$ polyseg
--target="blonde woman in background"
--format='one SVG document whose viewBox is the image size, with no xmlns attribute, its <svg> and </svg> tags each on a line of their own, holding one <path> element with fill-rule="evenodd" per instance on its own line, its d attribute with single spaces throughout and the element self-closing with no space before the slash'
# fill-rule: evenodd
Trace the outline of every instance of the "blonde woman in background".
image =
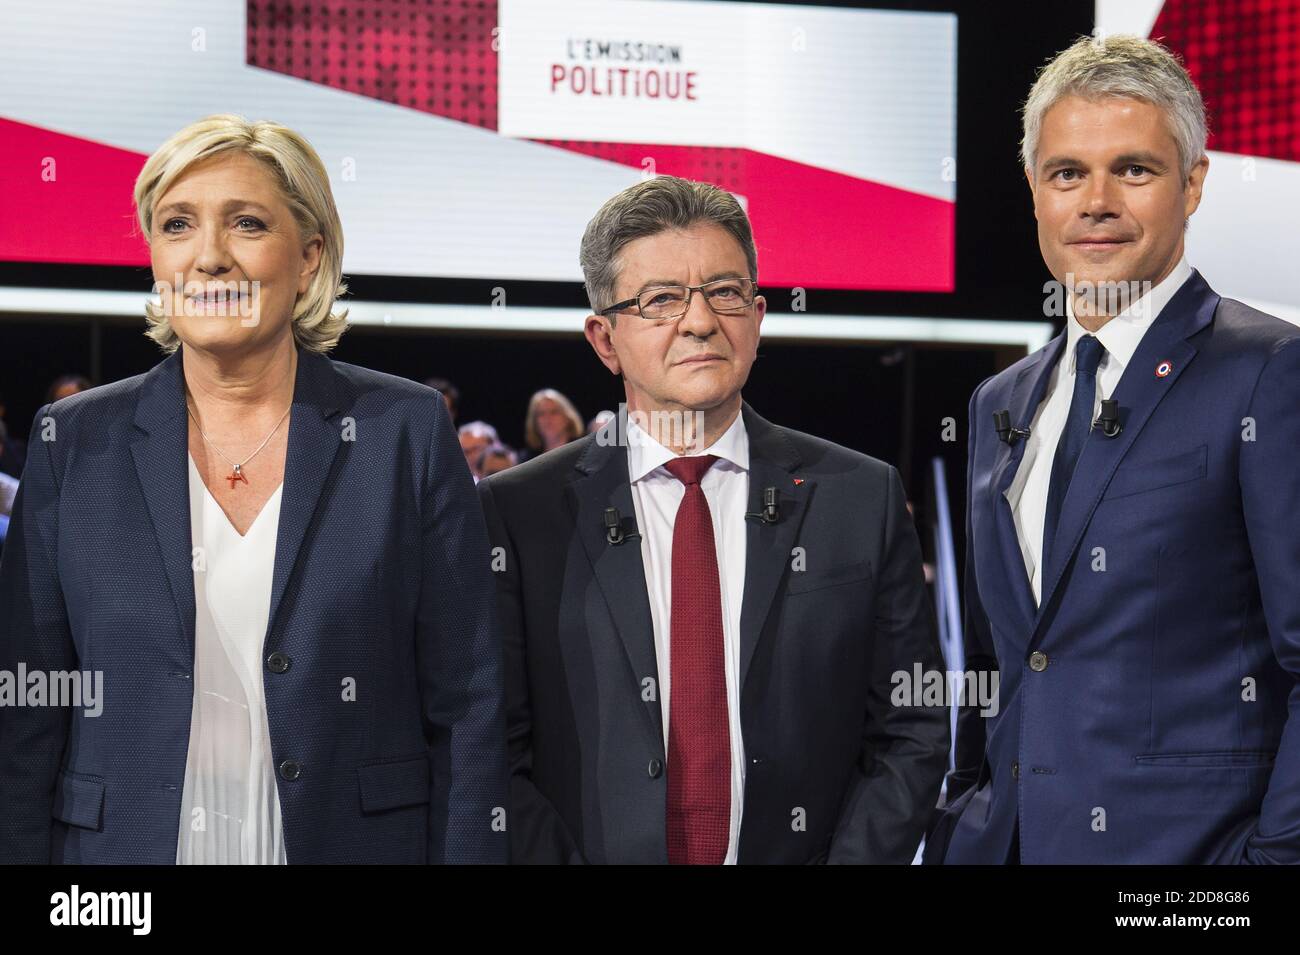
<svg viewBox="0 0 1300 955">
<path fill-rule="evenodd" d="M 525 441 L 527 449 L 520 457 L 523 461 L 562 446 L 585 435 L 586 431 L 582 418 L 573 404 L 563 393 L 551 388 L 546 388 L 538 391 L 531 397 L 526 417 Z"/>
</svg>

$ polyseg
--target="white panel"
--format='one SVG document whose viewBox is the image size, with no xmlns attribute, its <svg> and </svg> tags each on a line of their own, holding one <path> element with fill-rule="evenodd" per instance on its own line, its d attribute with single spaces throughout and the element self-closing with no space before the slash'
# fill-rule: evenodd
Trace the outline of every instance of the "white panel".
<svg viewBox="0 0 1300 955">
<path fill-rule="evenodd" d="M 1300 256 L 1300 232 L 1294 221 L 1300 210 L 1300 164 L 1212 151 L 1201 205 L 1191 219 L 1187 237 L 1187 257 L 1219 294 L 1238 299 L 1249 299 L 1274 306 L 1256 305 L 1275 314 L 1286 311 L 1300 312 L 1300 287 L 1295 278 Z"/>
<path fill-rule="evenodd" d="M 1200 207 L 1193 217 L 1186 237 L 1188 261 L 1199 270 L 1217 292 L 1300 325 L 1300 287 L 1295 280 L 1296 263 L 1300 263 L 1300 232 L 1294 221 L 1300 210 L 1300 163 L 1210 151 L 1210 166 Z M 1096 5 L 1096 26 L 1103 34 L 1126 33 L 1149 37 L 1164 0 L 1100 0 Z"/>
<path fill-rule="evenodd" d="M 1131 34 L 1147 38 L 1163 5 L 1163 0 L 1097 0 L 1095 11 L 1096 26 L 1102 35 L 1119 34 Z"/>
<path fill-rule="evenodd" d="M 950 14 L 889 12 L 746 3 L 688 2 L 667 0 L 501 0 L 500 123 L 504 136 L 747 148 L 952 201 L 956 183 L 943 169 L 956 152 L 956 17 Z M 663 77 L 658 98 L 649 96 L 649 76 Z M 669 75 L 677 78 L 675 99 L 664 95 Z"/>
<path fill-rule="evenodd" d="M 640 170 L 530 142 L 246 65 L 245 4 L 240 0 L 48 0 L 34 4 L 7 4 L 0 36 L 0 116 L 148 155 L 176 130 L 209 113 L 228 112 L 284 122 L 304 133 L 328 167 L 346 234 L 346 273 L 581 281 L 577 248 L 588 219 L 608 197 L 640 179 Z M 740 41 L 755 44 L 747 77 L 760 83 L 745 112 L 746 140 L 800 159 L 952 198 L 955 184 L 941 181 L 942 159 L 953 154 L 954 18 L 944 15 L 876 15 L 779 7 L 755 21 L 744 6 L 724 5 L 744 24 L 770 24 Z M 655 3 L 655 31 L 673 32 L 672 21 L 692 7 L 711 12 L 720 4 Z M 806 30 L 807 49 L 755 70 L 795 27 Z M 600 8 L 619 11 L 645 5 L 604 2 Z M 908 67 L 913 54 L 939 61 Z"/>
<path fill-rule="evenodd" d="M 181 127 L 209 113 L 230 112 L 288 123 L 306 136 L 325 161 L 346 233 L 345 271 L 376 274 L 579 280 L 578 244 L 587 221 L 605 199 L 638 180 L 640 171 L 536 144 L 507 139 L 489 131 L 246 65 L 244 3 L 230 0 L 115 0 L 61 0 L 7 8 L 0 36 L 0 115 L 148 155 Z M 192 50 L 194 31 L 202 29 L 205 51 Z M 342 178 L 345 159 L 355 165 L 355 180 Z M 507 258 L 499 236 L 507 229 L 512 237 Z"/>
</svg>

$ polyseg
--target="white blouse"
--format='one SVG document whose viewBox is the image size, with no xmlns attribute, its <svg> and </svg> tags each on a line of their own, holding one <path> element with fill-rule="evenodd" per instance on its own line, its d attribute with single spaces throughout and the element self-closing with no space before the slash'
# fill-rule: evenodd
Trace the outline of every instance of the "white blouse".
<svg viewBox="0 0 1300 955">
<path fill-rule="evenodd" d="M 268 623 L 275 549 L 283 484 L 271 495 L 245 536 L 239 535 L 203 481 L 193 459 L 189 457 L 189 492 L 196 608 L 193 709 L 177 848 L 177 864 L 286 864 L 276 777 L 272 760 L 262 674 L 263 643 Z"/>
</svg>

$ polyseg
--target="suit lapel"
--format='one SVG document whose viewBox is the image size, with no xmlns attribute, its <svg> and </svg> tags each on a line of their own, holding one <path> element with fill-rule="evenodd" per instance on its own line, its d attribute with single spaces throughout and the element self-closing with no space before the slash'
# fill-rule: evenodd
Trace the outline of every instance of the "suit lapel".
<svg viewBox="0 0 1300 955">
<path fill-rule="evenodd" d="M 188 420 L 186 415 L 181 353 L 179 349 L 148 373 L 136 407 L 134 422 L 145 436 L 132 442 L 131 451 L 144 500 L 158 543 L 163 566 L 175 604 L 184 641 L 184 650 L 191 665 L 193 661 L 195 611 L 189 494 L 188 449 Z"/>
<path fill-rule="evenodd" d="M 609 545 L 604 527 L 604 508 L 615 507 L 624 519 L 635 514 L 627 466 L 627 451 L 617 437 L 626 433 L 626 414 L 620 414 L 616 433 L 607 430 L 604 441 L 594 439 L 576 466 L 581 475 L 570 484 L 568 496 L 581 540 L 637 681 L 658 672 L 653 629 L 640 540 L 635 538 L 618 545 Z M 746 516 L 746 566 L 740 625 L 741 654 L 740 671 L 742 687 L 753 658 L 776 591 L 789 562 L 815 481 L 804 480 L 796 486 L 792 474 L 801 463 L 795 449 L 780 431 L 755 413 L 747 403 L 741 406 L 750 447 L 748 515 L 756 515 L 761 509 L 764 488 L 775 487 L 780 491 L 780 516 L 777 524 L 765 524 L 755 516 Z M 645 703 L 644 712 L 656 739 L 663 745 L 662 711 L 657 698 Z"/>
<path fill-rule="evenodd" d="M 195 611 L 189 493 L 188 436 L 182 352 L 180 348 L 150 372 L 136 409 L 135 423 L 148 437 L 132 444 L 132 454 L 178 614 L 189 660 L 193 662 Z M 284 476 L 267 633 L 272 627 L 305 535 L 333 461 L 342 443 L 340 430 L 328 420 L 341 404 L 336 374 L 328 358 L 299 349 Z"/>
<path fill-rule="evenodd" d="M 1041 636 L 1047 608 L 1117 467 L 1135 442 L 1149 418 L 1198 352 L 1187 339 L 1210 324 L 1220 299 L 1195 271 L 1143 336 L 1113 395 L 1120 408 L 1122 431 L 1117 438 L 1107 438 L 1094 429 L 1085 442 L 1064 500 L 1052 555 L 1044 555 L 1043 594 L 1030 644 Z M 1157 375 L 1156 368 L 1166 361 L 1170 363 L 1166 375 Z"/>
<path fill-rule="evenodd" d="M 1000 441 L 989 490 L 989 504 L 993 508 L 1000 557 L 1018 626 L 1012 629 L 1012 633 L 1027 633 L 1032 625 L 1036 612 L 1030 579 L 1027 573 L 1011 506 L 1005 495 L 1023 462 L 1027 439 L 1019 437 L 1012 445 Z M 1060 357 L 1066 339 L 1063 333 L 1055 338 L 1031 358 L 1014 383 L 1009 401 L 1010 420 L 1013 427 L 1028 430 L 1039 406 L 1044 399 L 1052 371 Z M 983 427 L 992 427 L 989 423 L 979 423 Z M 991 593 L 1000 588 L 990 588 Z"/>
<path fill-rule="evenodd" d="M 746 556 L 744 589 L 740 625 L 740 683 L 743 687 L 776 592 L 785 571 L 792 559 L 792 551 L 816 482 L 806 479 L 795 485 L 794 478 L 801 463 L 797 450 L 775 427 L 758 415 L 746 402 L 741 408 L 750 448 L 749 490 L 746 523 Z M 773 486 L 779 490 L 779 518 L 776 524 L 765 524 L 756 515 L 762 510 L 763 490 Z"/>
<path fill-rule="evenodd" d="M 577 533 L 587 555 L 637 684 L 649 676 L 659 681 L 653 629 L 640 537 L 629 538 L 618 544 L 609 544 L 604 523 L 605 508 L 614 507 L 629 528 L 636 513 L 631 491 L 625 442 L 626 412 L 622 409 L 618 418 L 592 439 L 575 467 L 579 473 L 566 490 Z M 657 692 L 652 700 L 643 700 L 643 713 L 653 737 L 664 750 L 662 713 Z"/>
<path fill-rule="evenodd" d="M 267 633 L 272 633 L 278 610 L 295 566 L 308 528 L 335 460 L 344 442 L 341 425 L 332 419 L 344 405 L 344 399 L 337 371 L 326 356 L 299 349 L 286 456 L 284 479 L 278 528 Z"/>
</svg>

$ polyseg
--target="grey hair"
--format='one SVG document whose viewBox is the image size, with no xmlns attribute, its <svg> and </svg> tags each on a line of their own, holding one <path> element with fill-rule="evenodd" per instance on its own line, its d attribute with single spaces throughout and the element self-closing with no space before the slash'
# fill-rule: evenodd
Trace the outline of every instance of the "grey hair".
<svg viewBox="0 0 1300 955">
<path fill-rule="evenodd" d="M 458 428 L 458 436 L 470 435 L 476 437 L 487 437 L 494 443 L 498 442 L 499 438 L 496 430 L 492 425 L 480 420 L 476 420 L 462 425 Z"/>
<path fill-rule="evenodd" d="M 744 209 L 732 194 L 714 185 L 667 175 L 659 175 L 628 187 L 604 203 L 589 223 L 581 241 L 580 262 L 591 307 L 596 314 L 613 304 L 616 284 L 620 268 L 619 253 L 631 241 L 673 229 L 684 229 L 701 222 L 718 224 L 733 236 L 745 254 L 751 280 L 757 283 L 757 255 L 750 223 Z"/>
<path fill-rule="evenodd" d="M 1161 109 L 1166 115 L 1177 146 L 1184 181 L 1204 153 L 1209 131 L 1202 96 L 1177 56 L 1160 43 L 1131 35 L 1116 34 L 1104 37 L 1082 37 L 1058 55 L 1040 71 L 1023 108 L 1023 138 L 1021 144 L 1021 160 L 1033 172 L 1043 120 L 1049 109 L 1064 97 L 1074 95 L 1090 100 L 1119 97 L 1141 100 Z"/>
</svg>

